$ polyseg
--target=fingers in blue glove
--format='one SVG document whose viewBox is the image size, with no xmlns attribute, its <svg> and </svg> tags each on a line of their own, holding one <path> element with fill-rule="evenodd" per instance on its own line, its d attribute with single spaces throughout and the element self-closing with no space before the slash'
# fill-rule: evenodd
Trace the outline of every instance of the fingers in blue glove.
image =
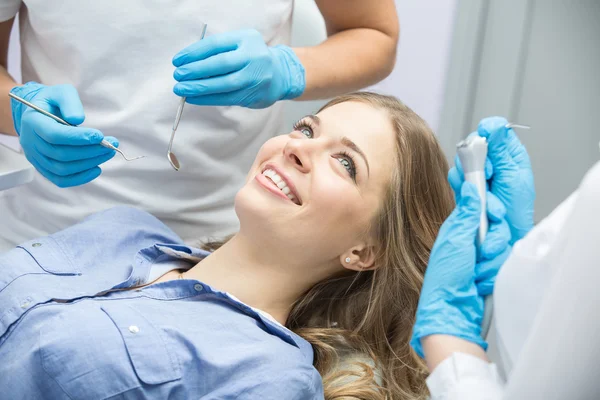
<svg viewBox="0 0 600 400">
<path fill-rule="evenodd" d="M 97 178 L 101 173 L 100 167 L 95 167 L 73 175 L 65 176 L 59 176 L 43 168 L 33 157 L 27 156 L 27 158 L 40 174 L 59 187 L 63 188 L 77 186 L 85 184 Z"/>
<path fill-rule="evenodd" d="M 493 293 L 496 278 L 500 269 L 509 256 L 512 250 L 512 246 L 508 246 L 493 259 L 485 260 L 480 261 L 476 266 L 475 269 L 476 276 L 475 283 L 477 289 L 478 295 L 483 296 L 489 295 Z"/>
<path fill-rule="evenodd" d="M 492 194 L 488 191 L 488 202 L 487 200 L 488 208 L 487 216 L 490 222 L 487 234 L 483 243 L 480 249 L 480 258 L 485 259 L 492 259 L 496 257 L 508 247 L 511 239 L 511 233 L 510 228 L 504 216 L 506 212 L 501 202 Z M 495 210 L 491 207 L 501 207 L 501 210 Z M 496 205 L 490 205 L 490 203 L 499 203 Z"/>
<path fill-rule="evenodd" d="M 65 126 L 42 114 L 34 110 L 28 109 L 23 115 L 27 117 L 28 124 L 34 127 L 35 134 L 48 143 L 56 145 L 69 145 L 73 146 L 98 144 L 103 140 L 103 136 L 101 132 L 97 130 L 88 128 L 80 127 Z"/>
<path fill-rule="evenodd" d="M 46 88 L 43 98 L 35 98 L 34 103 L 44 100 L 51 106 L 58 109 L 59 113 L 53 112 L 53 114 L 61 116 L 64 120 L 73 125 L 80 125 L 85 119 L 83 106 L 76 89 L 72 85 L 65 84 L 61 85 L 50 86 Z"/>
<path fill-rule="evenodd" d="M 476 187 L 469 182 L 464 182 L 460 188 L 460 199 L 456 207 L 442 225 L 440 229 L 436 243 L 441 243 L 451 230 L 455 236 L 468 236 L 473 235 L 473 243 L 475 238 L 474 233 L 477 229 L 479 225 L 480 211 L 481 207 L 478 193 Z M 459 226 L 466 228 L 462 230 Z M 434 245 L 433 253 L 436 246 Z"/>
<path fill-rule="evenodd" d="M 229 93 L 237 91 L 247 87 L 251 83 L 253 76 L 241 73 L 239 71 L 234 73 L 205 79 L 190 81 L 185 81 L 177 83 L 173 90 L 176 95 L 187 97 L 202 97 L 213 94 Z M 219 104 L 211 104 L 215 106 Z"/>
<path fill-rule="evenodd" d="M 203 79 L 229 74 L 238 71 L 247 65 L 248 59 L 239 55 L 234 51 L 214 55 L 207 59 L 191 62 L 180 67 L 175 70 L 173 75 L 176 80 L 180 82 Z"/>
<path fill-rule="evenodd" d="M 57 162 L 41 154 L 34 149 L 31 156 L 43 169 L 57 177 L 67 177 L 71 175 L 75 175 L 93 168 L 109 160 L 117 153 L 113 150 L 105 154 L 91 158 L 66 162 Z"/>
<path fill-rule="evenodd" d="M 506 128 L 507 120 L 502 117 L 489 117 L 480 121 L 477 132 L 480 136 L 488 138 L 488 156 L 492 161 L 493 164 L 511 162 L 516 163 L 519 168 L 530 168 L 530 160 L 527 152 L 516 134 L 512 128 Z"/>
<path fill-rule="evenodd" d="M 42 140 L 37 140 L 28 147 L 33 147 L 36 151 L 50 159 L 60 162 L 67 162 L 87 159 L 105 155 L 115 151 L 104 147 L 99 144 L 74 146 L 66 145 L 54 145 Z M 108 136 L 104 138 L 114 146 L 118 147 L 119 143 L 116 138 Z M 27 142 L 27 138 L 23 141 Z"/>
<path fill-rule="evenodd" d="M 183 49 L 174 56 L 172 62 L 175 67 L 179 67 L 186 64 L 197 61 L 206 59 L 217 54 L 233 51 L 237 49 L 241 40 L 246 37 L 260 36 L 260 32 L 253 30 L 243 30 L 223 33 L 212 35 L 204 38 Z"/>
</svg>

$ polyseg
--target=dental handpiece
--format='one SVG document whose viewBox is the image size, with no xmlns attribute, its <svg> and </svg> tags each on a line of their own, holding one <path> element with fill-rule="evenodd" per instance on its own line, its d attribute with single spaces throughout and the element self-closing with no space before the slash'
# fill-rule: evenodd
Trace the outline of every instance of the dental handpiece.
<svg viewBox="0 0 600 400">
<path fill-rule="evenodd" d="M 479 248 L 484 240 L 488 230 L 488 222 L 486 208 L 486 188 L 485 165 L 487 154 L 487 141 L 484 137 L 473 135 L 462 141 L 457 144 L 457 152 L 463 169 L 465 180 L 475 185 L 478 192 L 481 204 L 480 224 L 477 237 L 477 247 Z"/>
<path fill-rule="evenodd" d="M 486 194 L 487 190 L 486 186 L 485 167 L 487 152 L 487 141 L 484 137 L 473 135 L 462 141 L 457 144 L 457 152 L 463 169 L 465 180 L 475 185 L 478 192 L 481 204 L 480 224 L 476 241 L 478 250 L 484 241 L 488 229 L 488 224 L 486 204 Z M 487 295 L 484 300 L 484 312 L 481 327 L 481 336 L 485 339 L 489 332 L 491 325 L 493 314 L 493 295 Z"/>
</svg>

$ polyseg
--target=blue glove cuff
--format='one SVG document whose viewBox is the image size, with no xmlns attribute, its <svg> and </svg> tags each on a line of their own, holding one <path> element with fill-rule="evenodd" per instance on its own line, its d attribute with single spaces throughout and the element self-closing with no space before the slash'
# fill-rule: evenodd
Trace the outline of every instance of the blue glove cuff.
<svg viewBox="0 0 600 400">
<path fill-rule="evenodd" d="M 35 94 L 46 86 L 32 81 L 20 86 L 13 87 L 10 92 L 28 101 L 35 96 Z M 11 98 L 11 110 L 14 128 L 18 135 L 20 136 L 21 117 L 26 106 L 20 102 L 17 101 Z"/>
<path fill-rule="evenodd" d="M 278 57 L 285 76 L 287 77 L 286 86 L 283 97 L 279 100 L 288 100 L 293 99 L 302 95 L 306 87 L 305 70 L 303 66 L 294 51 L 290 47 L 283 45 L 279 45 L 272 48 L 277 51 Z"/>
</svg>

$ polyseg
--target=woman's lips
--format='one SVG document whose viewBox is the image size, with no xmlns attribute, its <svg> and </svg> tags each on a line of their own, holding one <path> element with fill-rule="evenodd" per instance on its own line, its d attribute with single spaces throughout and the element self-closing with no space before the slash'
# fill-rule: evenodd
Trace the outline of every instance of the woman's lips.
<svg viewBox="0 0 600 400">
<path fill-rule="evenodd" d="M 258 183 L 267 190 L 275 195 L 292 203 L 292 204 L 296 204 L 292 200 L 285 195 L 273 181 L 265 176 L 261 173 L 258 173 L 255 178 Z"/>
</svg>

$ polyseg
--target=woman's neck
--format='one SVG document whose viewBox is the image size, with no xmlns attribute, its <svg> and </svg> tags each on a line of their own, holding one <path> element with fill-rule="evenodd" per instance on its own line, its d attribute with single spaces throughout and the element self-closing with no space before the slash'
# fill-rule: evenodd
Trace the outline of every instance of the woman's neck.
<svg viewBox="0 0 600 400">
<path fill-rule="evenodd" d="M 248 305 L 268 313 L 280 323 L 285 324 L 292 306 L 297 298 L 315 283 L 306 276 L 302 277 L 298 274 L 299 268 L 295 268 L 276 254 L 247 241 L 244 237 L 238 234 L 209 256 L 197 264 L 184 275 L 186 279 L 196 279 L 209 285 L 215 289 L 229 293 Z"/>
</svg>

